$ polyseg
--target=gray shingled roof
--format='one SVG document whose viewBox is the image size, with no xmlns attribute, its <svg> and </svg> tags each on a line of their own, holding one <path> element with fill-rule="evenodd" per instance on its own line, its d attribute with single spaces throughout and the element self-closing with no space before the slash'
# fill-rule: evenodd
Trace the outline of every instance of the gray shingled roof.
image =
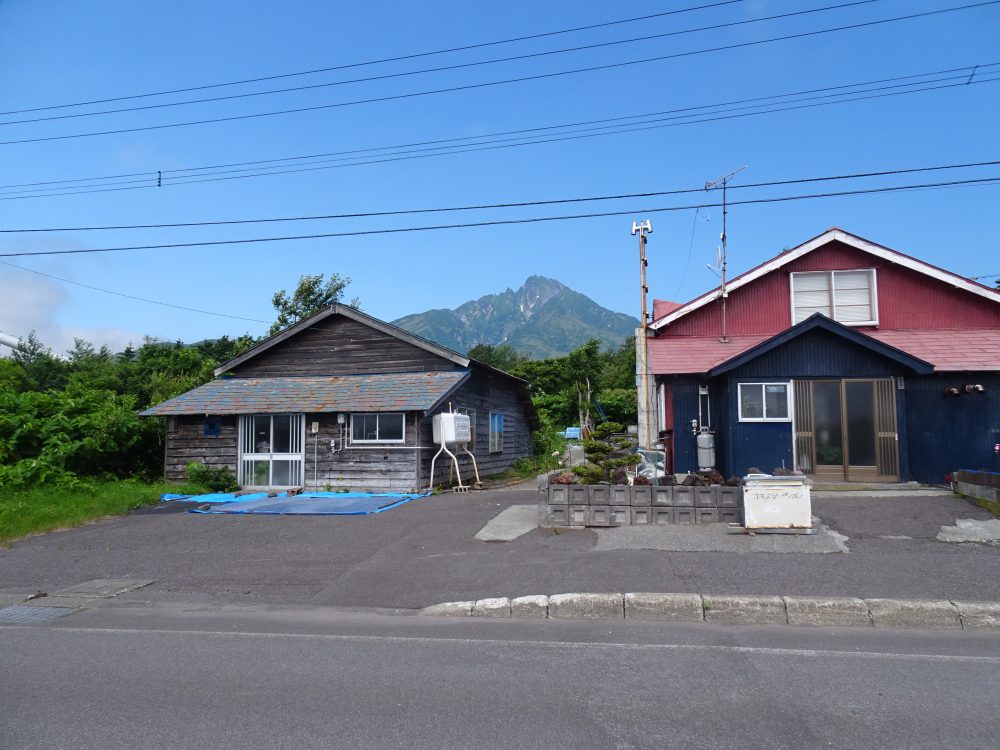
<svg viewBox="0 0 1000 750">
<path fill-rule="evenodd" d="M 144 411 L 140 416 L 196 415 L 216 415 L 266 413 L 378 412 L 425 411 L 436 405 L 470 376 L 469 370 L 457 370 L 319 377 L 219 378 Z"/>
</svg>

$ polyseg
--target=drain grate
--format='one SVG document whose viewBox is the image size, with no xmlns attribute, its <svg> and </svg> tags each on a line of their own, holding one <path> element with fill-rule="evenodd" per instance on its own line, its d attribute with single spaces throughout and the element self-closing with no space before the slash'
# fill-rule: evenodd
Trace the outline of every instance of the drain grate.
<svg viewBox="0 0 1000 750">
<path fill-rule="evenodd" d="M 0 608 L 0 624 L 31 624 L 48 622 L 71 612 L 74 608 L 21 605 L 17 605 Z"/>
</svg>

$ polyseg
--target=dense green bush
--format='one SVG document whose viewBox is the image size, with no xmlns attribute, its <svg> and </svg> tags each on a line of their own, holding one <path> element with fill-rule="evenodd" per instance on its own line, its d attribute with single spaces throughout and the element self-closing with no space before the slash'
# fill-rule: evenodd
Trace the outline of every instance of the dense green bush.
<svg viewBox="0 0 1000 750">
<path fill-rule="evenodd" d="M 239 488 L 236 478 L 227 467 L 212 467 L 192 461 L 186 465 L 186 474 L 189 481 L 195 484 L 203 486 L 214 492 L 232 492 Z"/>
</svg>

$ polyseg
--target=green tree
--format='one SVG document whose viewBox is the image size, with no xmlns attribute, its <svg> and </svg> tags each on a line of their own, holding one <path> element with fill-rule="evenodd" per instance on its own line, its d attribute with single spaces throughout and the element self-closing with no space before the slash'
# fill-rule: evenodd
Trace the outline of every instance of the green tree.
<svg viewBox="0 0 1000 750">
<path fill-rule="evenodd" d="M 528 357 L 517 352 L 509 344 L 502 344 L 495 346 L 487 344 L 478 344 L 469 350 L 468 354 L 470 358 L 505 372 L 511 372 L 519 365 L 528 361 Z"/>
<path fill-rule="evenodd" d="M 322 310 L 342 300 L 346 288 L 351 282 L 350 277 L 333 273 L 324 282 L 324 274 L 306 275 L 301 276 L 295 291 L 290 295 L 283 289 L 275 293 L 272 298 L 272 303 L 279 315 L 269 329 L 269 335 L 274 335 L 285 328 Z M 360 308 L 360 300 L 356 297 L 349 303 L 351 307 Z"/>
</svg>

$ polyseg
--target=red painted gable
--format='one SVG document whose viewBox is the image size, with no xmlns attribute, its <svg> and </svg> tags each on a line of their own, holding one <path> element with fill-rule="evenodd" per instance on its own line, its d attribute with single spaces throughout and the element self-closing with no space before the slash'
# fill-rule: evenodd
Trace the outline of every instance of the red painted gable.
<svg viewBox="0 0 1000 750">
<path fill-rule="evenodd" d="M 901 266 L 835 240 L 729 293 L 727 333 L 731 336 L 771 336 L 791 326 L 790 272 L 875 268 L 879 317 L 878 330 L 918 330 L 1000 328 L 1000 305 L 926 275 Z M 660 331 L 660 336 L 718 336 L 721 331 L 721 311 L 719 303 L 711 303 L 691 312 Z"/>
</svg>

